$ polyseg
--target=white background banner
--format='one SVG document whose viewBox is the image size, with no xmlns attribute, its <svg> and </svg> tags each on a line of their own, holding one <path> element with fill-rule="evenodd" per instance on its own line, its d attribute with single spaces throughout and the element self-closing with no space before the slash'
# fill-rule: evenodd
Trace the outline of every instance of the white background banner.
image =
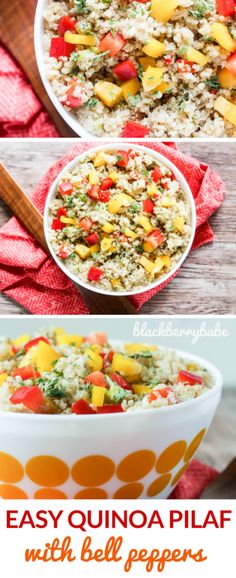
<svg viewBox="0 0 236 578">
<path fill-rule="evenodd" d="M 208 578 L 235 577 L 236 502 L 228 500 L 220 501 L 171 500 L 99 501 L 60 500 L 54 501 L 25 501 L 9 500 L 0 502 L 0 542 L 1 572 L 6 578 L 15 575 L 19 578 L 59 578 L 63 577 L 102 578 L 121 578 L 128 576 L 137 578 L 160 575 L 169 578 Z"/>
</svg>

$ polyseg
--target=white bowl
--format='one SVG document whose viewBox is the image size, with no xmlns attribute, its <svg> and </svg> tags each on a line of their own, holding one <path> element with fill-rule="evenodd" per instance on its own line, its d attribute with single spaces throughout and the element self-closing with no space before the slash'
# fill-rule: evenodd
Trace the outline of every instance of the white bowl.
<svg viewBox="0 0 236 578">
<path fill-rule="evenodd" d="M 60 102 L 53 90 L 49 81 L 46 76 L 45 63 L 44 36 L 44 22 L 43 13 L 48 4 L 48 0 L 38 0 L 35 17 L 34 30 L 34 40 L 36 59 L 40 75 L 46 91 L 50 99 L 60 115 L 76 134 L 84 138 L 96 138 L 96 136 L 90 133 L 81 125 L 73 114 L 68 112 Z"/>
<path fill-rule="evenodd" d="M 166 275 L 144 287 L 128 291 L 113 292 L 95 287 L 81 280 L 74 274 L 70 272 L 57 256 L 51 244 L 49 237 L 49 208 L 57 189 L 58 184 L 65 172 L 72 170 L 81 159 L 86 158 L 87 154 L 93 152 L 101 150 L 112 150 L 116 147 L 116 143 L 112 143 L 92 148 L 73 159 L 60 173 L 52 185 L 49 191 L 46 202 L 44 216 L 44 227 L 45 235 L 50 252 L 54 260 L 61 269 L 75 284 L 100 294 L 120 297 L 134 295 L 156 288 L 164 283 L 178 270 L 186 258 L 191 248 L 195 234 L 196 224 L 196 212 L 194 200 L 191 191 L 187 182 L 182 174 L 171 161 L 167 160 L 163 155 L 147 147 L 132 144 L 132 149 L 144 152 L 154 157 L 155 160 L 159 161 L 171 169 L 186 195 L 191 209 L 191 224 L 192 232 L 187 246 L 179 261 Z M 119 143 L 118 147 L 122 150 L 126 150 L 130 149 L 130 145 L 126 143 Z"/>
<path fill-rule="evenodd" d="M 213 377 L 213 387 L 208 392 L 197 398 L 172 406 L 149 410 L 138 410 L 134 412 L 99 415 L 39 415 L 0 412 L 0 496 L 11 498 L 57 497 L 72 498 L 118 497 L 135 498 L 165 498 L 170 495 L 199 446 L 213 418 L 220 400 L 222 387 L 222 376 L 215 366 L 197 356 L 177 350 L 183 358 L 206 368 Z M 44 494 L 34 494 L 43 488 Z M 122 343 L 114 340 L 113 345 Z"/>
</svg>

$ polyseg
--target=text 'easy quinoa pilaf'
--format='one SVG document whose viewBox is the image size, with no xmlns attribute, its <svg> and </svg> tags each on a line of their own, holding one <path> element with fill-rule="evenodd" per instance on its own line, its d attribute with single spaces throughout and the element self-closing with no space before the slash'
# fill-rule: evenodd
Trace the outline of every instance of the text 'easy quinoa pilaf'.
<svg viewBox="0 0 236 578">
<path fill-rule="evenodd" d="M 62 104 L 91 135 L 139 138 L 146 137 L 233 137 L 236 133 L 236 47 L 235 0 L 50 0 L 44 12 L 44 45 L 46 74 L 54 92 Z"/>
</svg>

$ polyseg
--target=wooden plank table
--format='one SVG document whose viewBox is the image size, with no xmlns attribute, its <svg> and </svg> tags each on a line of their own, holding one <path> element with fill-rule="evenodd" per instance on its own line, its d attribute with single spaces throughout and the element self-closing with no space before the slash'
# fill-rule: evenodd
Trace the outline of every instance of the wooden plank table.
<svg viewBox="0 0 236 578">
<path fill-rule="evenodd" d="M 236 143 L 192 142 L 178 144 L 181 150 L 198 158 L 203 162 L 207 163 L 220 174 L 226 185 L 226 193 L 225 200 L 222 206 L 210 220 L 215 236 L 214 244 L 203 247 L 191 253 L 178 275 L 167 287 L 145 304 L 140 313 L 145 315 L 158 314 L 233 314 L 236 310 L 236 273 L 235 260 L 236 208 Z M 30 143 L 26 141 L 0 142 L 0 159 L 27 194 L 34 188 L 50 166 L 73 145 L 62 139 L 58 141 L 48 142 L 43 141 Z M 6 315 L 27 313 L 24 308 L 0 294 L 0 314 Z M 0 208 L 0 226 L 6 222 L 10 216 L 9 211 L 1 203 Z"/>
</svg>

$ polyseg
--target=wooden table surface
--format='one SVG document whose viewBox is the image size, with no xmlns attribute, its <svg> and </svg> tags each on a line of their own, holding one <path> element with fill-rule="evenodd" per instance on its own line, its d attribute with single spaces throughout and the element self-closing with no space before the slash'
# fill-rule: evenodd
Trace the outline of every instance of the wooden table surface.
<svg viewBox="0 0 236 578">
<path fill-rule="evenodd" d="M 145 304 L 140 313 L 145 315 L 156 314 L 234 314 L 236 310 L 236 252 L 235 248 L 236 220 L 236 143 L 192 142 L 178 144 L 181 150 L 198 158 L 203 162 L 208 163 L 221 177 L 224 181 L 226 186 L 226 193 L 225 200 L 222 206 L 209 221 L 215 233 L 214 243 L 203 247 L 191 253 L 178 275 L 167 287 Z M 71 143 L 62 139 L 58 141 L 48 142 L 43 141 L 30 143 L 26 141 L 0 142 L 0 159 L 26 193 L 30 193 L 45 173 L 52 163 L 70 149 Z M 28 313 L 24 308 L 0 294 L 0 314 L 7 315 Z M 0 226 L 8 220 L 10 214 L 6 207 L 0 204 Z"/>
</svg>

